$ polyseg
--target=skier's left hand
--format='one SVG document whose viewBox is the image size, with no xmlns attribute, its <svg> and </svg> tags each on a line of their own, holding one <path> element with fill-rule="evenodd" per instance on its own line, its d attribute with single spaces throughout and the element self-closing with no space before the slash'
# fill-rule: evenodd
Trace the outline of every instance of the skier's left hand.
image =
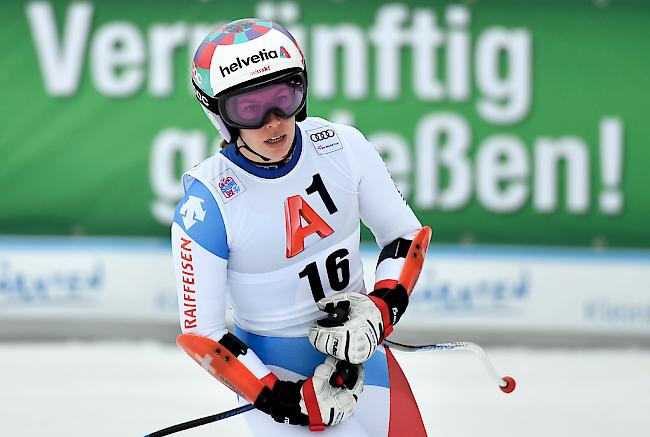
<svg viewBox="0 0 650 437">
<path fill-rule="evenodd" d="M 371 357 L 378 345 L 383 341 L 386 328 L 382 313 L 374 301 L 367 295 L 355 292 L 350 292 L 323 299 L 317 302 L 318 308 L 328 313 L 327 317 L 316 322 L 309 332 L 309 339 L 316 349 L 322 352 L 354 364 L 362 363 Z"/>
<path fill-rule="evenodd" d="M 364 370 L 363 365 L 354 365 L 328 356 L 323 364 L 316 368 L 312 377 L 297 382 L 285 381 L 276 381 L 272 389 L 265 387 L 256 400 L 254 405 L 260 410 L 271 415 L 274 420 L 278 422 L 296 425 L 309 425 L 311 430 L 322 430 L 324 426 L 334 426 L 353 416 L 357 401 L 363 390 L 364 384 Z"/>
</svg>

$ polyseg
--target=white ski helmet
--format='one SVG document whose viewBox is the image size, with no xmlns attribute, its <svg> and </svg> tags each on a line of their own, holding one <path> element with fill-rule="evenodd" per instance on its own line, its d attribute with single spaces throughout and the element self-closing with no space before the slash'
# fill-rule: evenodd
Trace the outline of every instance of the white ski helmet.
<svg viewBox="0 0 650 437">
<path fill-rule="evenodd" d="M 265 120 L 270 111 L 286 117 L 295 114 L 297 122 L 306 119 L 306 105 L 307 83 L 305 60 L 301 50 L 294 38 L 286 29 L 274 22 L 252 18 L 247 18 L 230 22 L 217 28 L 209 33 L 196 51 L 192 65 L 192 82 L 195 90 L 195 94 L 207 116 L 223 137 L 230 142 L 238 136 L 238 128 L 250 126 L 239 126 L 227 113 L 225 102 L 230 95 L 237 94 L 265 85 L 285 81 L 297 75 L 302 92 L 300 97 L 302 101 L 289 108 L 290 114 L 276 108 L 269 110 L 264 116 Z"/>
</svg>

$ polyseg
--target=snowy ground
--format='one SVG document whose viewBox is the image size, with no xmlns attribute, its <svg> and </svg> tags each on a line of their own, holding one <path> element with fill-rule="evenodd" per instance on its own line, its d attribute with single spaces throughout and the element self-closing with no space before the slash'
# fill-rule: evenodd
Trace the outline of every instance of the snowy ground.
<svg viewBox="0 0 650 437">
<path fill-rule="evenodd" d="M 462 351 L 410 354 L 395 352 L 409 379 L 421 408 L 429 436 L 460 437 L 587 437 L 610 436 L 643 437 L 650 435 L 650 350 L 563 350 L 493 349 L 488 352 L 498 371 L 516 376 L 518 387 L 514 394 L 505 395 L 492 385 L 479 361 L 471 353 Z M 135 342 L 131 343 L 45 343 L 0 344 L 0 435 L 16 437 L 29 436 L 140 436 L 169 425 L 236 407 L 234 396 L 174 346 L 154 343 Z M 175 435 L 182 436 L 248 436 L 241 415 Z"/>
</svg>

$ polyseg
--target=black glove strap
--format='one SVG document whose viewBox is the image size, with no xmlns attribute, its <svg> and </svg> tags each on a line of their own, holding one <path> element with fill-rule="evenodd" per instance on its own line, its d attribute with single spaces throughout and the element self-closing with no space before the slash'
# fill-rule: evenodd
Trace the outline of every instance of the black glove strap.
<svg viewBox="0 0 650 437">
<path fill-rule="evenodd" d="M 296 382 L 284 381 L 277 381 L 272 390 L 267 387 L 265 387 L 256 400 L 254 404 L 256 408 L 270 415 L 276 422 L 298 425 L 309 425 L 309 419 L 307 415 L 301 413 L 300 404 L 301 395 L 300 391 L 304 380 Z"/>
<path fill-rule="evenodd" d="M 394 325 L 398 322 L 408 305 L 409 299 L 408 292 L 399 282 L 395 288 L 383 288 L 375 290 L 368 295 L 380 298 L 386 302 L 389 310 L 392 325 Z"/>
</svg>

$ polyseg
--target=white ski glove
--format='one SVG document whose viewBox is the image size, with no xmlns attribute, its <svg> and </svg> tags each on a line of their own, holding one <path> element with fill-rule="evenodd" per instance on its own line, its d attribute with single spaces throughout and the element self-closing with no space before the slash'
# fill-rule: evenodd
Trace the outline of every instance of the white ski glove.
<svg viewBox="0 0 650 437">
<path fill-rule="evenodd" d="M 330 426 L 336 425 L 353 416 L 357 401 L 364 388 L 364 372 L 363 365 L 353 365 L 330 356 L 328 356 L 323 364 L 319 365 L 315 370 L 312 378 L 313 386 L 323 424 Z M 308 409 L 306 403 L 309 398 L 306 393 L 308 380 L 303 386 L 301 391 L 302 395 L 300 402 L 301 411 L 307 415 Z"/>
<path fill-rule="evenodd" d="M 384 339 L 385 324 L 381 311 L 372 299 L 367 295 L 355 292 L 350 292 L 323 299 L 317 302 L 319 309 L 329 313 L 328 317 L 317 321 L 315 325 L 309 330 L 309 340 L 317 350 L 343 360 L 356 364 L 364 362 L 371 357 L 377 346 Z"/>
<path fill-rule="evenodd" d="M 274 420 L 281 423 L 309 426 L 312 431 L 322 430 L 327 426 L 336 425 L 349 418 L 353 415 L 357 400 L 364 388 L 364 370 L 362 365 L 354 365 L 328 356 L 323 364 L 316 368 L 312 377 L 297 382 L 285 381 L 277 381 L 272 389 L 266 388 L 261 392 L 254 404 L 260 410 L 271 415 Z"/>
</svg>

